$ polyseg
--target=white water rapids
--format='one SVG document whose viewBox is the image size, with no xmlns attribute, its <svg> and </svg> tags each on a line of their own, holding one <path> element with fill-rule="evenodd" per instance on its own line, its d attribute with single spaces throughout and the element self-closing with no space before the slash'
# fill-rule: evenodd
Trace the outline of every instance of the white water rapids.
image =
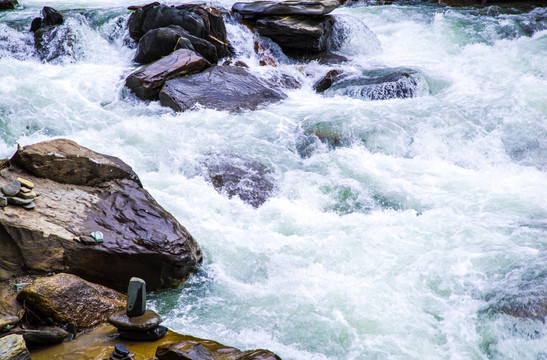
<svg viewBox="0 0 547 360">
<path fill-rule="evenodd" d="M 339 33 L 345 35 L 339 53 L 351 59 L 347 65 L 294 65 L 270 44 L 281 69 L 303 81 L 303 88 L 289 91 L 287 100 L 256 111 L 236 114 L 202 109 L 178 114 L 156 102 L 141 102 L 124 87 L 124 79 L 133 69 L 134 48 L 128 45 L 126 23 L 130 0 L 22 1 L 16 11 L 0 12 L 0 155 L 10 157 L 18 144 L 24 145 L 59 137 L 69 138 L 93 150 L 119 157 L 134 168 L 148 191 L 189 230 L 204 250 L 204 265 L 181 288 L 152 295 L 149 304 L 164 317 L 166 326 L 185 334 L 212 339 L 241 349 L 268 348 L 284 359 L 547 359 L 547 325 L 541 318 L 513 316 L 521 309 L 547 308 L 547 7 L 526 13 L 498 7 L 451 9 L 429 3 L 367 6 L 364 2 L 335 10 Z M 316 94 L 311 85 L 333 67 L 357 72 L 396 68 L 413 69 L 425 78 L 423 90 L 415 98 L 374 101 L 335 94 Z M 232 153 L 259 161 L 273 172 L 276 185 L 275 194 L 258 209 L 217 192 L 200 172 L 202 157 L 212 153 Z M 76 41 L 66 55 L 47 64 L 35 56 L 30 23 L 45 4 L 63 12 Z M 270 71 L 258 65 L 250 32 L 244 27 L 230 22 L 227 34 L 239 57 L 258 73 Z M 306 132 L 320 129 L 339 136 L 343 146 L 334 148 L 318 141 L 306 156 L 300 156 Z M 230 0 L 209 4 L 230 9 Z"/>
</svg>

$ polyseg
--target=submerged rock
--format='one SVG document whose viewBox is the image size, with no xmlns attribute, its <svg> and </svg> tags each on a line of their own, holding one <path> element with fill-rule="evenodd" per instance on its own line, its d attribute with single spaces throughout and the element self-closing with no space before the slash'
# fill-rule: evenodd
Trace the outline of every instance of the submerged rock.
<svg viewBox="0 0 547 360">
<path fill-rule="evenodd" d="M 9 205 L 0 215 L 0 243 L 2 247 L 2 256 L 0 260 L 0 280 L 22 273 L 66 272 L 81 276 L 87 280 L 125 291 L 129 279 L 134 276 L 144 279 L 150 289 L 166 288 L 179 284 L 186 279 L 202 259 L 200 248 L 190 234 L 143 189 L 138 178 L 129 166 L 116 158 L 100 154 L 80 146 L 70 140 L 59 139 L 22 147 L 10 160 L 11 166 L 0 171 L 0 181 L 24 177 L 37 184 L 41 193 L 38 206 L 30 213 Z M 73 240 L 75 236 L 87 235 L 98 230 L 104 234 L 104 243 L 89 246 Z"/>
<path fill-rule="evenodd" d="M 348 74 L 331 77 L 331 86 L 327 88 L 325 82 L 321 83 L 321 90 L 330 95 L 341 95 L 370 100 L 382 100 L 400 98 L 413 98 L 425 94 L 429 92 L 429 88 L 425 79 L 420 73 L 414 70 L 396 69 L 388 69 L 366 72 L 362 75 Z"/>
<path fill-rule="evenodd" d="M 198 104 L 205 107 L 219 110 L 236 111 L 247 109 L 252 110 L 285 99 L 287 95 L 276 89 L 275 85 L 270 81 L 258 78 L 245 68 L 234 66 L 217 66 L 207 69 L 201 73 L 178 78 L 167 81 L 159 94 L 159 98 L 162 105 L 170 107 L 176 111 L 183 111 L 191 109 Z"/>
<path fill-rule="evenodd" d="M 216 190 L 220 193 L 224 193 L 230 198 L 237 196 L 242 200 L 256 208 L 263 204 L 271 195 L 274 189 L 274 180 L 270 170 L 260 163 L 256 161 L 248 159 L 244 159 L 235 155 L 215 155 L 207 158 L 203 163 L 206 169 L 208 177 Z"/>
<path fill-rule="evenodd" d="M 12 334 L 0 338 L 0 359 L 7 360 L 30 360 L 31 358 L 22 335 Z"/>
<path fill-rule="evenodd" d="M 297 54 L 302 53 L 317 53 L 327 50 L 329 39 L 332 35 L 333 27 L 335 20 L 332 16 L 328 15 L 324 16 L 311 17 L 297 16 L 260 18 L 254 25 L 260 35 L 270 38 L 286 51 Z"/>
<path fill-rule="evenodd" d="M 341 2 L 337 0 L 323 0 L 321 1 L 265 1 L 243 2 L 237 2 L 232 6 L 232 11 L 240 13 L 245 17 L 262 17 L 276 15 L 282 16 L 297 15 L 314 16 L 325 15 L 341 5 Z"/>
<path fill-rule="evenodd" d="M 80 331 L 106 322 L 109 316 L 124 310 L 126 297 L 122 294 L 103 286 L 86 281 L 74 275 L 68 274 L 58 274 L 54 276 L 39 278 L 30 285 L 24 288 L 18 295 L 17 299 L 31 309 L 43 319 L 50 318 L 58 324 L 76 324 Z"/>
</svg>

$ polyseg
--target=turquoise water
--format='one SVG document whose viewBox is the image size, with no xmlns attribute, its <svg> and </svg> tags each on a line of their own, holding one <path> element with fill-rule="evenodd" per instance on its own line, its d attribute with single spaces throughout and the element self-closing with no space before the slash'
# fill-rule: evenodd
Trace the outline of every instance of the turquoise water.
<svg viewBox="0 0 547 360">
<path fill-rule="evenodd" d="M 202 247 L 206 258 L 200 270 L 181 288 L 153 295 L 148 305 L 157 310 L 171 329 L 245 349 L 268 348 L 287 359 L 547 359 L 547 327 L 540 318 L 512 316 L 547 305 L 547 8 L 522 13 L 493 6 L 479 10 L 441 8 L 431 4 L 368 6 L 364 4 L 336 9 L 339 32 L 344 35 L 339 52 L 352 60 L 341 68 L 348 72 L 372 72 L 384 69 L 402 68 L 417 71 L 426 81 L 417 98 L 378 101 L 315 93 L 311 85 L 331 68 L 314 63 L 302 67 L 289 62 L 274 45 L 268 44 L 280 64 L 277 69 L 299 78 L 304 87 L 289 92 L 286 101 L 257 111 L 237 114 L 203 109 L 177 114 L 155 102 L 141 102 L 124 88 L 124 79 L 136 66 L 131 62 L 135 51 L 127 40 L 125 25 L 130 1 L 52 1 L 47 4 L 65 12 L 75 45 L 51 63 L 43 63 L 33 53 L 33 37 L 26 31 L 45 3 L 25 0 L 17 11 L 0 13 L 0 153 L 6 158 L 15 152 L 17 142 L 23 145 L 58 137 L 67 137 L 97 151 L 117 156 L 132 166 L 152 195 L 190 231 Z M 277 185 L 273 196 L 258 209 L 218 193 L 203 176 L 202 161 L 210 153 L 232 153 L 261 162 L 272 171 Z M 256 72 L 269 73 L 275 70 L 260 67 L 248 29 L 231 23 L 227 29 L 238 56 Z M 317 129 L 341 139 L 337 146 L 316 141 L 308 148 L 306 133 Z M 212 4 L 229 8 L 232 2 L 224 1 Z"/>
</svg>

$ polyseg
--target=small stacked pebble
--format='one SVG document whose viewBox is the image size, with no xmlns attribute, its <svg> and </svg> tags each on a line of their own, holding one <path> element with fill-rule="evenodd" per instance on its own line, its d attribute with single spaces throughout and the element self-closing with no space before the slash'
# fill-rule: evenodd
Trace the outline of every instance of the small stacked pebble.
<svg viewBox="0 0 547 360">
<path fill-rule="evenodd" d="M 99 231 L 94 231 L 96 232 L 93 232 L 88 235 L 83 235 L 74 237 L 74 240 L 86 245 L 94 245 L 99 244 L 104 242 L 104 238 L 103 233 Z"/>
<path fill-rule="evenodd" d="M 116 344 L 115 347 L 114 351 L 110 354 L 110 356 L 108 360 L 129 360 L 133 359 L 134 355 L 135 354 L 131 354 L 127 347 L 122 344 Z"/>
<path fill-rule="evenodd" d="M 3 208 L 10 204 L 14 205 L 21 206 L 27 210 L 33 210 L 36 206 L 33 200 L 39 195 L 34 192 L 34 185 L 31 181 L 21 178 L 17 178 L 17 179 L 1 187 L 2 196 L 0 194 L 0 207 Z"/>
<path fill-rule="evenodd" d="M 117 328 L 121 338 L 126 340 L 149 341 L 154 341 L 163 337 L 167 332 L 167 328 L 159 325 L 162 321 L 161 317 L 152 310 L 146 310 L 146 285 L 145 281 L 139 278 L 134 277 L 130 280 L 128 288 L 126 311 L 115 314 L 109 317 L 108 322 Z"/>
</svg>

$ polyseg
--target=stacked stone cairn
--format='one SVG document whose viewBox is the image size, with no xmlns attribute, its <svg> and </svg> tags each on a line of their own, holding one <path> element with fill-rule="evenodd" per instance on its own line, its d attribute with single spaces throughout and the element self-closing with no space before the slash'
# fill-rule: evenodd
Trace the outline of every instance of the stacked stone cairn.
<svg viewBox="0 0 547 360">
<path fill-rule="evenodd" d="M 17 179 L 1 187 L 2 196 L 0 194 L 0 206 L 2 209 L 9 204 L 13 205 L 20 206 L 27 210 L 31 210 L 35 208 L 34 199 L 39 195 L 34 192 L 34 185 L 32 182 L 22 178 L 17 178 Z"/>
<path fill-rule="evenodd" d="M 163 337 L 167 332 L 167 328 L 159 325 L 162 321 L 161 317 L 152 310 L 146 310 L 146 285 L 145 281 L 139 278 L 134 277 L 130 279 L 128 289 L 126 311 L 115 314 L 109 317 L 108 322 L 117 328 L 121 338 L 126 340 L 147 341 L 154 341 Z"/>
</svg>

